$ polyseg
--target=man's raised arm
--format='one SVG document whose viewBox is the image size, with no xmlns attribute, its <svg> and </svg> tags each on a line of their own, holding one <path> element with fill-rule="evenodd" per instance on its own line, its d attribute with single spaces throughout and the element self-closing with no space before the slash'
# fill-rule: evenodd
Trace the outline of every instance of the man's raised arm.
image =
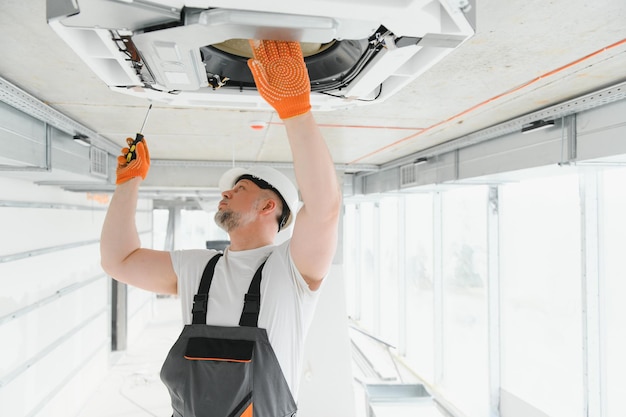
<svg viewBox="0 0 626 417">
<path fill-rule="evenodd" d="M 297 216 L 291 243 L 291 253 L 296 266 L 312 290 L 317 289 L 330 268 L 337 244 L 338 224 L 341 208 L 341 192 L 330 153 L 310 109 L 310 82 L 299 44 L 295 42 L 261 41 L 250 41 L 255 56 L 249 62 L 258 90 L 267 102 L 275 108 L 285 125 L 292 153 L 297 183 L 304 204 Z"/>
</svg>

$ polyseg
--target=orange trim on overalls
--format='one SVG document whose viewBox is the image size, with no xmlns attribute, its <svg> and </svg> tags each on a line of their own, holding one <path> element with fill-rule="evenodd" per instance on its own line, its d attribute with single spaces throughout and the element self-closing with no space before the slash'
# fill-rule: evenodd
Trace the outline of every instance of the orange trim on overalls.
<svg viewBox="0 0 626 417">
<path fill-rule="evenodd" d="M 198 357 L 194 357 L 186 356 L 185 354 L 184 358 L 189 360 L 210 361 L 234 362 L 241 363 L 248 363 L 252 361 L 250 360 L 242 360 L 223 358 L 210 358 Z"/>
<path fill-rule="evenodd" d="M 241 417 L 253 417 L 253 405 L 252 402 L 240 416 Z"/>
</svg>

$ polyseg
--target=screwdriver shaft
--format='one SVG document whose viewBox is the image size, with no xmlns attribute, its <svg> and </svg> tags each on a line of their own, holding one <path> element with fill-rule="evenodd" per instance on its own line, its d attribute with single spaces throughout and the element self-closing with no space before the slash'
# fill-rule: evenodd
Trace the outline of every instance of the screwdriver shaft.
<svg viewBox="0 0 626 417">
<path fill-rule="evenodd" d="M 143 130 L 145 126 L 148 119 L 148 117 L 150 113 L 151 107 L 152 109 L 152 105 L 151 103 L 146 113 L 143 123 L 139 132 L 141 135 L 143 132 Z"/>
</svg>

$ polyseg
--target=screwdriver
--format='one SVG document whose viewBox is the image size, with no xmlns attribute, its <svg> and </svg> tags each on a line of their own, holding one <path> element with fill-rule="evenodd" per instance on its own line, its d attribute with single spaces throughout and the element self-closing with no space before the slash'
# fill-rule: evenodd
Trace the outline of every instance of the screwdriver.
<svg viewBox="0 0 626 417">
<path fill-rule="evenodd" d="M 136 146 L 144 137 L 142 133 L 147 121 L 150 111 L 152 107 L 152 104 L 150 104 L 139 133 L 137 133 L 135 139 L 131 144 L 129 151 L 126 156 L 127 163 L 129 163 L 136 158 Z"/>
</svg>

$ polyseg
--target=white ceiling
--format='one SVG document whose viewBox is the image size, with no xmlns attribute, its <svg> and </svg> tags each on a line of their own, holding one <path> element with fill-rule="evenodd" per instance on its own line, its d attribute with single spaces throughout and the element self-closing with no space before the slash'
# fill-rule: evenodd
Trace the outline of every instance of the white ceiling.
<svg viewBox="0 0 626 417">
<path fill-rule="evenodd" d="M 383 103 L 337 111 L 315 113 L 337 164 L 383 164 L 404 156 L 530 112 L 626 80 L 626 0 L 506 0 L 476 0 L 476 35 L 395 96 Z M 134 136 L 141 126 L 149 103 L 144 100 L 112 92 L 46 24 L 46 0 L 3 0 L 0 4 L 0 76 L 108 139 L 122 146 L 127 136 Z M 155 103 L 144 131 L 153 159 L 254 162 L 287 162 L 291 158 L 280 119 L 272 112 L 171 107 Z M 258 132 L 249 127 L 252 121 L 269 122 L 267 129 Z"/>
</svg>

